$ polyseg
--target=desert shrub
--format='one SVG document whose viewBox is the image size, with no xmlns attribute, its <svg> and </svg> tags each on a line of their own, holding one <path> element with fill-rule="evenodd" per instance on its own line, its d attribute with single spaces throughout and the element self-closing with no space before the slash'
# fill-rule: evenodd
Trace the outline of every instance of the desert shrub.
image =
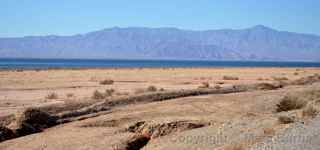
<svg viewBox="0 0 320 150">
<path fill-rule="evenodd" d="M 102 81 L 100 81 L 101 86 L 102 85 L 111 85 L 115 82 L 114 81 L 110 79 L 106 79 Z"/>
<path fill-rule="evenodd" d="M 159 91 L 165 91 L 165 89 L 164 88 L 160 88 Z"/>
<path fill-rule="evenodd" d="M 151 87 L 150 85 L 147 89 L 148 92 L 153 92 L 157 91 L 157 88 L 156 87 L 151 85 Z"/>
<path fill-rule="evenodd" d="M 113 89 L 106 89 L 105 92 L 105 96 L 112 96 L 114 94 L 115 90 Z"/>
<path fill-rule="evenodd" d="M 209 88 L 210 86 L 211 85 L 207 82 L 202 82 L 202 84 L 198 87 L 201 88 Z"/>
<path fill-rule="evenodd" d="M 68 93 L 65 95 L 69 98 L 74 97 L 74 94 L 72 93 Z"/>
<path fill-rule="evenodd" d="M 292 123 L 295 121 L 294 117 L 290 116 L 279 116 L 278 119 L 279 123 L 283 124 L 287 124 Z"/>
<path fill-rule="evenodd" d="M 277 81 L 281 81 L 290 80 L 286 77 L 272 77 L 273 80 Z"/>
<path fill-rule="evenodd" d="M 215 85 L 214 88 L 216 89 L 220 89 L 223 88 L 219 85 Z"/>
<path fill-rule="evenodd" d="M 142 88 L 138 88 L 133 91 L 135 92 L 133 93 L 138 94 L 146 92 L 146 89 Z"/>
<path fill-rule="evenodd" d="M 304 100 L 302 100 L 295 96 L 286 96 L 279 102 L 281 103 L 277 104 L 277 112 L 288 111 L 292 110 L 297 109 L 303 108 L 306 104 L 307 102 Z"/>
<path fill-rule="evenodd" d="M 105 98 L 105 94 L 101 92 L 100 92 L 97 90 L 96 89 L 93 93 L 92 98 L 95 99 L 104 99 Z"/>
<path fill-rule="evenodd" d="M 257 80 L 261 81 L 265 79 L 262 78 L 260 76 Z"/>
<path fill-rule="evenodd" d="M 58 94 L 57 94 L 54 92 L 50 93 L 46 96 L 46 99 L 58 99 Z"/>
<path fill-rule="evenodd" d="M 219 81 L 215 82 L 215 84 L 218 84 L 221 85 L 226 83 L 222 81 Z"/>
<path fill-rule="evenodd" d="M 239 78 L 238 77 L 230 76 L 223 76 L 223 80 L 239 80 Z"/>
<path fill-rule="evenodd" d="M 299 75 L 299 73 L 298 72 L 294 72 L 294 75 Z"/>
<path fill-rule="evenodd" d="M 302 114 L 304 117 L 312 117 L 312 118 L 316 117 L 319 112 L 319 111 L 316 107 L 312 105 L 308 105 L 307 107 L 303 109 Z"/>
</svg>

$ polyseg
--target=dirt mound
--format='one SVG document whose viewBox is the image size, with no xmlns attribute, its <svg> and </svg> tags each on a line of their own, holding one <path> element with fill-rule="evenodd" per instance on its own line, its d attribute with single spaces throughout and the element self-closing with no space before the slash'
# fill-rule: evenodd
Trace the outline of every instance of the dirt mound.
<svg viewBox="0 0 320 150">
<path fill-rule="evenodd" d="M 291 84 L 296 85 L 304 85 L 311 84 L 317 82 L 319 82 L 320 80 L 320 75 L 318 74 L 316 74 L 311 76 L 305 77 L 303 77 L 294 81 L 293 80 Z"/>
<path fill-rule="evenodd" d="M 18 114 L 17 119 L 17 129 L 16 129 L 19 136 L 23 136 L 26 135 L 43 131 L 43 129 L 51 127 L 57 124 L 57 117 L 50 115 L 50 114 L 40 110 L 41 109 L 35 108 L 28 108 L 20 114 Z"/>
<path fill-rule="evenodd" d="M 142 122 L 138 122 L 131 126 L 127 128 L 127 131 L 143 135 L 148 135 L 152 138 L 155 138 L 163 136 L 168 135 L 175 132 L 180 132 L 197 128 L 200 128 L 209 125 L 208 123 L 205 123 L 197 121 L 182 121 L 164 122 L 159 123 L 155 122 L 148 122 L 140 121 Z"/>
<path fill-rule="evenodd" d="M 14 138 L 15 136 L 14 132 L 10 129 L 4 126 L 1 126 L 0 124 L 0 142 Z"/>
</svg>

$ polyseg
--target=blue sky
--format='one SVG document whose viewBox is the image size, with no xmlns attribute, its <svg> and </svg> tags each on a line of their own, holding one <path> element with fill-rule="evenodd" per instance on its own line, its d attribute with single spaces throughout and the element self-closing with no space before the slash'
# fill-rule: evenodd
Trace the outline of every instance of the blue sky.
<svg viewBox="0 0 320 150">
<path fill-rule="evenodd" d="M 10 37 L 30 35 L 48 35 L 52 34 L 61 35 L 69 35 L 88 32 L 116 26 L 121 27 L 139 26 L 150 27 L 176 27 L 184 29 L 202 30 L 228 28 L 245 28 L 260 24 L 262 24 L 280 30 L 305 33 L 320 34 L 320 0 L 220 0 L 160 0 L 158 1 L 146 0 L 52 0 L 0 0 L 0 37 Z"/>
</svg>

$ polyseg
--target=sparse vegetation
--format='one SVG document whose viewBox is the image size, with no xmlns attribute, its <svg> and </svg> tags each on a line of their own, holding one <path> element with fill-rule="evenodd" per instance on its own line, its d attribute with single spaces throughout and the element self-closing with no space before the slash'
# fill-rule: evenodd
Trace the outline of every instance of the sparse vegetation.
<svg viewBox="0 0 320 150">
<path fill-rule="evenodd" d="M 316 115 L 320 112 L 319 111 L 314 105 L 309 105 L 303 109 L 302 113 L 303 117 L 309 117 L 313 118 L 317 116 Z"/>
<path fill-rule="evenodd" d="M 100 99 L 104 99 L 105 98 L 105 94 L 101 92 L 100 92 L 97 90 L 96 89 L 93 93 L 92 98 L 95 99 L 99 100 Z"/>
<path fill-rule="evenodd" d="M 296 119 L 292 116 L 279 116 L 278 119 L 279 123 L 284 124 L 289 124 L 294 122 L 295 120 Z"/>
<path fill-rule="evenodd" d="M 72 93 L 68 93 L 66 94 L 67 98 L 69 98 L 74 97 L 74 94 Z"/>
<path fill-rule="evenodd" d="M 219 85 L 215 85 L 214 88 L 216 89 L 220 89 L 223 88 Z"/>
<path fill-rule="evenodd" d="M 135 95 L 136 94 L 140 94 L 146 92 L 146 89 L 142 88 L 138 88 L 134 90 Z"/>
<path fill-rule="evenodd" d="M 158 89 L 154 86 L 152 85 L 148 87 L 147 90 L 149 92 L 156 92 L 157 90 Z"/>
<path fill-rule="evenodd" d="M 223 76 L 223 80 L 239 80 L 239 77 L 231 76 Z"/>
<path fill-rule="evenodd" d="M 202 86 L 201 84 L 198 88 L 209 88 L 210 86 L 211 85 L 207 82 L 202 82 Z"/>
<path fill-rule="evenodd" d="M 226 83 L 222 81 L 219 81 L 215 82 L 215 84 L 218 84 L 221 85 Z"/>
<path fill-rule="evenodd" d="M 54 92 L 50 93 L 46 96 L 46 99 L 58 99 L 58 94 Z"/>
<path fill-rule="evenodd" d="M 281 103 L 277 104 L 277 112 L 288 111 L 296 109 L 300 109 L 304 107 L 307 103 L 305 100 L 302 100 L 295 96 L 286 96 L 279 102 Z"/>
<path fill-rule="evenodd" d="M 299 73 L 298 72 L 294 72 L 294 75 L 299 75 Z"/>
<path fill-rule="evenodd" d="M 105 96 L 108 96 L 106 97 L 111 96 L 114 94 L 115 90 L 113 89 L 106 89 L 105 92 Z"/>
<path fill-rule="evenodd" d="M 256 80 L 262 81 L 265 80 L 265 81 L 270 80 L 268 78 L 264 78 L 260 77 Z"/>
<path fill-rule="evenodd" d="M 286 77 L 272 77 L 273 80 L 278 81 L 283 81 L 290 80 Z"/>
<path fill-rule="evenodd" d="M 101 86 L 102 85 L 111 85 L 115 82 L 114 81 L 110 79 L 106 79 L 102 81 L 100 81 Z"/>
<path fill-rule="evenodd" d="M 261 81 L 265 79 L 262 78 L 260 76 L 257 80 Z"/>
</svg>

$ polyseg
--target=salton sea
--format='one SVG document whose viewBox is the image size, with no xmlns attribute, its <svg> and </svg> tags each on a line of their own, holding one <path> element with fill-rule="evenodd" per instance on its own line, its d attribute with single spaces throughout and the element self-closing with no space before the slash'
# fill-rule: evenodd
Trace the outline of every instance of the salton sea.
<svg viewBox="0 0 320 150">
<path fill-rule="evenodd" d="M 35 69 L 58 68 L 126 68 L 155 67 L 320 67 L 320 62 L 288 62 L 266 61 L 220 61 L 198 60 L 132 60 L 110 59 L 64 59 L 24 59 L 2 58 L 0 61 L 0 69 Z"/>
</svg>

